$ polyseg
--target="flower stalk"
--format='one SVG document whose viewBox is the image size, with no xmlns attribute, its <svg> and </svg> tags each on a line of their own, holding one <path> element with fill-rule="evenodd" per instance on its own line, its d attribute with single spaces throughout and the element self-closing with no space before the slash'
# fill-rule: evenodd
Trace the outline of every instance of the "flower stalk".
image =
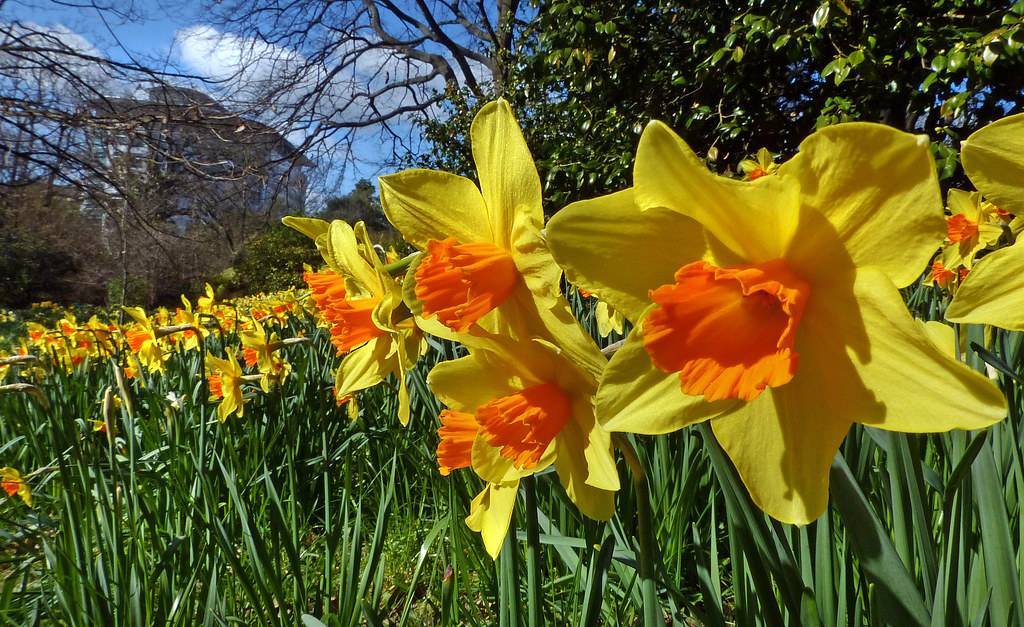
<svg viewBox="0 0 1024 627">
<path fill-rule="evenodd" d="M 526 505 L 526 526 L 527 548 L 526 552 L 527 568 L 528 612 L 528 626 L 533 627 L 539 627 L 543 624 L 542 609 L 543 602 L 541 589 L 539 524 L 538 519 L 538 508 L 536 492 L 536 479 L 534 475 L 530 475 L 522 479 L 524 488 Z"/>
<path fill-rule="evenodd" d="M 656 580 L 656 555 L 657 551 L 651 511 L 649 486 L 645 469 L 634 447 L 624 435 L 616 432 L 613 436 L 614 445 L 621 451 L 630 471 L 636 495 L 638 531 L 637 538 L 639 549 L 638 560 L 640 581 L 643 604 L 644 627 L 655 627 L 665 624 L 658 599 Z"/>
</svg>

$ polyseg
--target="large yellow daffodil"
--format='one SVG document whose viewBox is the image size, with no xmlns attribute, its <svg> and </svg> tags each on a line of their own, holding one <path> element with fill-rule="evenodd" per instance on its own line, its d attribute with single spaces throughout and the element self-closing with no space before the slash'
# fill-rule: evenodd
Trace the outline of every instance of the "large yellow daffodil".
<svg viewBox="0 0 1024 627">
<path fill-rule="evenodd" d="M 990 253 L 979 261 L 958 289 L 946 313 L 947 319 L 954 322 L 988 324 L 1012 330 L 1024 330 L 1024 238 L 1019 238 L 1015 245 Z M 1024 215 L 1024 114 L 1018 114 L 998 121 L 979 130 L 962 143 L 961 160 L 968 177 L 986 199 L 1001 209 L 1019 217 Z"/>
<path fill-rule="evenodd" d="M 597 424 L 594 413 L 594 395 L 598 386 L 595 377 L 567 362 L 561 351 L 542 342 L 514 342 L 504 338 L 476 339 L 468 356 L 439 364 L 431 371 L 428 380 L 432 390 L 449 409 L 442 411 L 438 460 L 443 475 L 457 468 L 471 467 L 488 485 L 473 502 L 467 524 L 481 534 L 488 552 L 496 558 L 508 528 L 519 480 L 553 464 L 570 499 L 589 517 L 600 520 L 610 519 L 614 506 L 614 492 L 619 486 L 609 434 Z"/>
<path fill-rule="evenodd" d="M 990 381 L 944 354 L 909 313 L 897 289 L 915 282 L 944 237 L 942 202 L 927 140 L 871 123 L 842 124 L 819 131 L 802 142 L 799 154 L 769 175 L 747 182 L 715 176 L 669 127 L 654 121 L 643 132 L 636 157 L 633 189 L 568 206 L 548 223 L 548 242 L 570 280 L 598 294 L 637 325 L 608 365 L 597 398 L 598 419 L 610 430 L 662 434 L 711 417 L 714 434 L 733 461 L 754 501 L 776 520 L 801 524 L 817 519 L 827 505 L 829 465 L 853 422 L 908 433 L 984 427 L 1005 416 L 1005 399 Z"/>
<path fill-rule="evenodd" d="M 335 392 L 338 397 L 344 397 L 382 382 L 388 374 L 396 374 L 399 385 L 399 420 L 403 425 L 409 423 L 410 403 L 405 374 L 415 363 L 422 349 L 423 339 L 412 317 L 403 304 L 401 285 L 390 276 L 369 240 L 363 223 L 359 222 L 353 227 L 341 220 L 327 221 L 309 218 L 286 217 L 283 223 L 313 238 L 330 269 L 327 273 L 307 273 L 307 279 L 313 290 L 312 298 L 331 325 L 332 341 L 341 353 L 346 353 L 336 375 Z"/>
<path fill-rule="evenodd" d="M 407 241 L 423 252 L 407 273 L 406 295 L 410 308 L 420 316 L 420 325 L 433 334 L 446 335 L 442 327 L 461 334 L 484 330 L 525 340 L 535 337 L 547 339 L 565 338 L 566 351 L 584 346 L 585 332 L 578 326 L 560 292 L 561 269 L 554 262 L 542 236 L 544 221 L 540 178 L 515 116 L 506 101 L 500 99 L 483 106 L 471 125 L 472 150 L 480 186 L 466 178 L 442 171 L 412 169 L 380 178 L 381 200 L 386 215 Z M 586 350 L 570 355 L 574 362 L 599 371 L 602 365 L 592 361 L 592 353 Z"/>
</svg>

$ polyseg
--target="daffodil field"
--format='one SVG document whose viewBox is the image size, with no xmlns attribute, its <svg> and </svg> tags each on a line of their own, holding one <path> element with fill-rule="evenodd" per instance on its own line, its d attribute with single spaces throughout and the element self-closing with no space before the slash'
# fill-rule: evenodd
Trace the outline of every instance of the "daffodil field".
<svg viewBox="0 0 1024 627">
<path fill-rule="evenodd" d="M 421 168 L 379 177 L 385 216 L 416 252 L 403 256 L 374 242 L 364 225 L 299 216 L 284 219 L 321 251 L 324 265 L 304 273 L 305 289 L 222 301 L 211 288 L 171 310 L 129 307 L 88 315 L 54 307 L 46 325 L 3 311 L 0 367 L 0 623 L 90 625 L 668 625 L 1024 625 L 1024 438 L 1024 243 L 1015 243 L 1024 228 L 1024 114 L 1001 119 L 963 140 L 959 159 L 975 189 L 941 191 L 928 139 L 869 122 L 836 124 L 816 131 L 784 162 L 763 150 L 734 177 L 718 176 L 667 125 L 652 120 L 638 140 L 631 188 L 571 204 L 544 221 L 541 182 L 511 106 L 501 99 L 481 107 L 470 132 L 477 180 Z"/>
</svg>

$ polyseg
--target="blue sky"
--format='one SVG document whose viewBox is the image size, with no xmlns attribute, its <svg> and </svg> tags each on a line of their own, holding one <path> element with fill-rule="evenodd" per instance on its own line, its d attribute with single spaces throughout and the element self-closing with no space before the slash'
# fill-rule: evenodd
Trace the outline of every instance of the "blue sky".
<svg viewBox="0 0 1024 627">
<path fill-rule="evenodd" d="M 124 8 L 138 18 L 125 20 L 108 11 L 101 12 L 91 8 L 78 8 L 51 3 L 46 0 L 9 0 L 0 13 L 6 19 L 15 19 L 33 22 L 47 26 L 61 24 L 80 34 L 110 57 L 119 60 L 127 60 L 127 53 L 118 46 L 118 40 L 128 52 L 156 58 L 166 57 L 171 48 L 177 30 L 197 23 L 198 4 L 190 0 L 183 0 L 173 3 L 157 0 L 98 0 L 97 5 Z"/>
<path fill-rule="evenodd" d="M 157 70 L 166 63 L 177 66 L 181 71 L 198 74 L 217 72 L 218 52 L 198 44 L 185 43 L 177 36 L 183 31 L 194 32 L 199 29 L 210 28 L 208 15 L 204 14 L 199 0 L 95 0 L 96 4 L 131 13 L 129 18 L 122 18 L 110 11 L 64 6 L 45 0 L 8 0 L 0 11 L 0 21 L 16 20 L 36 23 L 48 27 L 63 26 L 81 36 L 104 55 L 119 61 L 129 61 L 131 57 Z M 353 168 L 334 173 L 335 182 L 327 193 L 343 193 L 349 190 L 359 178 L 373 178 L 382 173 L 378 164 L 384 156 L 381 142 L 372 140 L 360 142 L 360 156 Z M 229 49 L 223 51 L 223 56 L 231 56 Z"/>
</svg>

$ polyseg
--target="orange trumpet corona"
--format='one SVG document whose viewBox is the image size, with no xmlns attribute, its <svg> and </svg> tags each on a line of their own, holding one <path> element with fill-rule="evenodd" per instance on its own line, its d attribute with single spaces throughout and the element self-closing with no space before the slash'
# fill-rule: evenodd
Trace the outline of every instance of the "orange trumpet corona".
<svg viewBox="0 0 1024 627">
<path fill-rule="evenodd" d="M 519 278 L 519 273 L 510 254 L 493 244 L 481 242 L 460 244 L 453 238 L 429 241 L 426 254 L 415 271 L 416 297 L 421 303 L 424 317 L 436 316 L 446 326 L 458 332 L 464 332 L 490 311 L 497 307 L 509 297 Z"/>
<path fill-rule="evenodd" d="M 442 426 L 438 431 L 440 441 L 436 450 L 437 458 L 440 474 L 446 476 L 453 470 L 470 467 L 473 443 L 479 430 L 479 426 L 473 414 L 448 410 L 443 410 L 439 416 Z"/>
<path fill-rule="evenodd" d="M 977 222 L 971 220 L 962 214 L 956 214 L 947 219 L 947 236 L 950 242 L 956 243 L 964 241 L 969 241 L 977 237 L 979 233 L 979 227 Z"/>
<path fill-rule="evenodd" d="M 375 325 L 372 318 L 373 311 L 381 299 L 375 298 L 348 299 L 343 277 L 335 272 L 328 270 L 320 273 L 304 273 L 304 279 L 311 288 L 311 297 L 319 310 L 331 325 L 331 340 L 340 355 L 348 352 L 354 348 L 382 335 L 384 331 Z"/>
<path fill-rule="evenodd" d="M 720 268 L 703 261 L 688 264 L 676 271 L 674 284 L 663 285 L 649 293 L 656 306 L 643 322 L 643 343 L 654 364 L 665 372 L 678 372 L 683 392 L 690 395 L 701 395 L 709 401 L 733 398 L 751 401 L 767 387 L 777 387 L 789 382 L 796 372 L 798 357 L 794 348 L 797 329 L 810 293 L 808 284 L 792 272 L 782 259 L 762 263 Z"/>
<path fill-rule="evenodd" d="M 500 448 L 502 456 L 513 461 L 516 467 L 525 470 L 536 465 L 550 444 L 573 415 L 570 397 L 558 385 L 547 383 L 527 388 L 517 393 L 495 399 L 477 409 L 476 418 L 489 444 Z"/>
</svg>

